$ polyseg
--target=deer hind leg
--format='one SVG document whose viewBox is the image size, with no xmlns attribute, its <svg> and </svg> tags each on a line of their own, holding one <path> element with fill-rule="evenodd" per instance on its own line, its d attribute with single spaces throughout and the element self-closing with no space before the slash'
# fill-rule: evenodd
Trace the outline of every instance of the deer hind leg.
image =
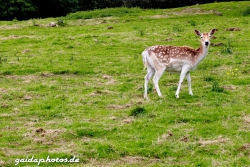
<svg viewBox="0 0 250 167">
<path fill-rule="evenodd" d="M 187 71 L 186 78 L 188 82 L 189 93 L 192 97 L 193 94 L 191 86 L 191 79 L 189 71 L 188 73 Z"/>
<path fill-rule="evenodd" d="M 188 71 L 188 69 L 187 68 L 183 68 L 181 72 L 180 78 L 177 90 L 175 95 L 177 99 L 178 97 L 179 99 L 179 94 L 181 87 L 181 85 Z"/>
<path fill-rule="evenodd" d="M 154 76 L 153 81 L 155 88 L 159 97 L 163 97 L 162 96 L 158 83 L 160 78 L 164 72 L 166 68 L 162 68 L 164 67 L 157 69 Z"/>
<path fill-rule="evenodd" d="M 145 77 L 144 90 L 144 98 L 147 99 L 148 99 L 147 95 L 148 83 L 149 81 L 155 73 L 154 67 L 153 69 L 151 66 L 147 66 L 147 70 L 148 72 Z"/>
</svg>

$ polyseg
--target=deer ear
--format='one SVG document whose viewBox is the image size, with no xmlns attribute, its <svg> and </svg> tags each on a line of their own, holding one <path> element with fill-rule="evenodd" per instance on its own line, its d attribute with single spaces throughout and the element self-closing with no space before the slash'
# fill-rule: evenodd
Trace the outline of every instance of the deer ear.
<svg viewBox="0 0 250 167">
<path fill-rule="evenodd" d="M 196 34 L 196 35 L 201 36 L 202 35 L 200 31 L 198 30 L 194 30 Z"/>
<path fill-rule="evenodd" d="M 216 29 L 212 29 L 209 34 L 211 37 L 216 31 Z"/>
</svg>

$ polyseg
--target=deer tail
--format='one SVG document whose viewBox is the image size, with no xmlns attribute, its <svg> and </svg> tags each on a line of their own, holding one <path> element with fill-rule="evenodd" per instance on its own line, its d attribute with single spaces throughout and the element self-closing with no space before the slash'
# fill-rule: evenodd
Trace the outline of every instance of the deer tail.
<svg viewBox="0 0 250 167">
<path fill-rule="evenodd" d="M 148 55 L 148 51 L 143 51 L 142 54 L 143 63 L 144 67 L 144 71 L 147 67 L 148 65 L 148 60 L 147 59 Z"/>
</svg>

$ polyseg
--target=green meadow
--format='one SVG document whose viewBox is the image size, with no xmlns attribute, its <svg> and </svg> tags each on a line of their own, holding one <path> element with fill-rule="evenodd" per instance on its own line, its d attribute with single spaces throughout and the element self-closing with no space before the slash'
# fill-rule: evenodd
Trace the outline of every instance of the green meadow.
<svg viewBox="0 0 250 167">
<path fill-rule="evenodd" d="M 155 9 L 123 8 L 107 9 L 73 13 L 61 18 L 33 19 L 24 21 L 0 21 L 0 166 L 38 166 L 37 162 L 16 162 L 34 156 L 34 159 L 58 158 L 62 160 L 76 158 L 80 162 L 41 162 L 39 166 L 105 166 L 109 167 L 162 166 L 250 166 L 250 160 L 250 48 L 250 1 L 206 4 L 172 9 Z M 143 91 L 144 77 L 147 72 L 143 66 L 141 54 L 144 49 L 153 45 L 160 45 L 189 46 L 197 49 L 200 44 L 200 39 L 194 32 L 195 28 L 205 33 L 214 28 L 218 29 L 212 37 L 208 55 L 191 74 L 194 96 L 189 96 L 188 91 L 187 80 L 183 82 L 179 100 L 175 98 L 175 93 L 178 83 L 180 74 L 164 73 L 159 83 L 164 98 L 159 98 L 151 81 L 149 85 L 148 95 L 150 100 L 143 99 Z M 48 27 L 49 22 L 63 20 L 63 24 L 57 27 Z M 238 31 L 228 31 L 227 28 L 239 28 Z"/>
</svg>

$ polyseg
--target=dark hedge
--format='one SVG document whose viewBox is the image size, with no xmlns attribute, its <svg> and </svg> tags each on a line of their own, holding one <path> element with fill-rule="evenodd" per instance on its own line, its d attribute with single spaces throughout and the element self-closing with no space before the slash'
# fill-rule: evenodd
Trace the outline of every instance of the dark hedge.
<svg viewBox="0 0 250 167">
<path fill-rule="evenodd" d="M 12 19 L 22 20 L 34 18 L 38 18 L 55 17 L 64 16 L 71 13 L 78 11 L 86 11 L 88 10 L 119 7 L 125 7 L 132 8 L 130 7 L 151 8 L 171 8 L 199 4 L 218 2 L 226 1 L 228 0 L 0 0 L 0 20 L 14 20 Z"/>
</svg>

